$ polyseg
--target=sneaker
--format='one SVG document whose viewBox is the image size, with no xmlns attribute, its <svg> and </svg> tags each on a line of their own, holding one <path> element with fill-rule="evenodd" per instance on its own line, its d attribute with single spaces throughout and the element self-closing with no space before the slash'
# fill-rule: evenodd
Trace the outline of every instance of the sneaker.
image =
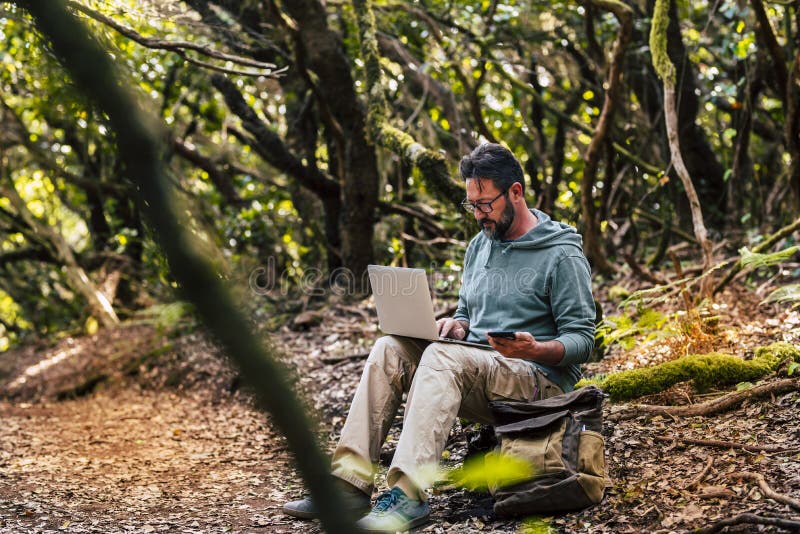
<svg viewBox="0 0 800 534">
<path fill-rule="evenodd" d="M 337 478 L 334 483 L 339 490 L 347 510 L 352 512 L 352 516 L 360 516 L 368 512 L 370 507 L 370 497 L 365 493 L 354 486 Z M 319 517 L 319 512 L 311 497 L 305 497 L 305 498 L 284 504 L 282 510 L 284 514 L 301 519 L 315 519 Z"/>
<path fill-rule="evenodd" d="M 410 499 L 399 487 L 393 487 L 390 491 L 386 491 L 379 496 L 371 512 L 356 523 L 357 529 L 362 532 L 374 532 L 391 533 L 407 531 L 427 523 L 430 516 L 430 507 L 427 502 Z"/>
</svg>

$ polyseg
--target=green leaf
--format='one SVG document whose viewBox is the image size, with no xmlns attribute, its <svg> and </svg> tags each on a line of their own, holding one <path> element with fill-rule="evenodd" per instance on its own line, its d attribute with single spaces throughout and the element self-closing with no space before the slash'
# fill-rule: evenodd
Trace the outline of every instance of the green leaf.
<svg viewBox="0 0 800 534">
<path fill-rule="evenodd" d="M 451 472 L 449 476 L 452 483 L 457 486 L 472 490 L 487 489 L 491 487 L 503 487 L 519 483 L 529 479 L 535 474 L 532 464 L 524 459 L 514 456 L 491 452 L 482 457 L 473 458 L 465 462 L 462 467 Z"/>
<path fill-rule="evenodd" d="M 770 266 L 788 261 L 800 250 L 800 246 L 793 246 L 775 253 L 765 254 L 752 252 L 746 247 L 741 248 L 739 252 L 741 253 L 740 263 L 743 268 L 754 267 L 763 267 Z"/>
<path fill-rule="evenodd" d="M 749 389 L 753 387 L 753 384 L 750 382 L 741 382 L 736 385 L 736 390 L 739 391 L 745 390 Z"/>
<path fill-rule="evenodd" d="M 796 362 L 790 362 L 787 368 L 787 375 L 789 376 L 793 376 L 795 372 L 799 369 L 800 369 L 800 363 Z"/>
<path fill-rule="evenodd" d="M 800 306 L 800 284 L 791 284 L 779 288 L 768 295 L 761 303 L 774 303 L 793 302 Z"/>
</svg>

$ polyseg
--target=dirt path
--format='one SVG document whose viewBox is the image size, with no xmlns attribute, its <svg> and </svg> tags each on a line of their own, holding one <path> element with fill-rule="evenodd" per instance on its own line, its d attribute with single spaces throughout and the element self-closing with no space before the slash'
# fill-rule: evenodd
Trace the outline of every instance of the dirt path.
<svg viewBox="0 0 800 534">
<path fill-rule="evenodd" d="M 287 456 L 260 415 L 238 402 L 225 402 L 213 405 L 203 399 L 163 392 L 125 390 L 62 403 L 35 405 L 0 403 L 0 416 L 3 422 L 0 438 L 0 528 L 10 532 L 58 530 L 103 532 L 126 531 L 149 532 L 176 531 L 216 532 L 262 530 L 287 532 L 295 527 L 276 528 L 282 523 L 276 516 L 276 497 L 272 489 L 284 486 Z"/>
</svg>

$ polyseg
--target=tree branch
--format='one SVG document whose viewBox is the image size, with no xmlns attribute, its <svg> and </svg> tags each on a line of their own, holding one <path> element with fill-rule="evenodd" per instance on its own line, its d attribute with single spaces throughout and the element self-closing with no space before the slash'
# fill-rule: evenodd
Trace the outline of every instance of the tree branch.
<svg viewBox="0 0 800 534">
<path fill-rule="evenodd" d="M 210 179 L 227 203 L 231 205 L 240 205 L 242 202 L 230 177 L 221 171 L 215 163 L 215 162 L 199 153 L 191 143 L 183 139 L 177 137 L 172 140 L 172 145 L 175 152 L 186 160 L 203 170 L 207 173 Z"/>
<path fill-rule="evenodd" d="M 27 247 L 23 247 L 15 250 L 5 252 L 0 255 L 0 266 L 4 266 L 7 264 L 25 260 L 35 260 L 50 263 L 57 263 L 57 261 L 49 251 L 43 248 Z"/>
<path fill-rule="evenodd" d="M 304 165 L 297 157 L 292 154 L 277 134 L 271 131 L 258 117 L 253 109 L 247 105 L 238 88 L 228 79 L 219 75 L 214 75 L 211 81 L 215 88 L 220 91 L 231 111 L 240 118 L 245 129 L 254 136 L 256 142 L 253 147 L 262 158 L 273 166 L 295 178 L 305 187 L 320 194 L 327 194 L 338 193 L 340 187 L 337 181 L 323 173 L 315 167 Z"/>
<path fill-rule="evenodd" d="M 664 114 L 668 141 L 673 165 L 682 183 L 689 203 L 694 232 L 702 252 L 704 272 L 712 268 L 713 256 L 712 245 L 709 239 L 699 198 L 681 152 L 678 116 L 676 108 L 675 79 L 675 68 L 667 52 L 667 29 L 670 21 L 669 10 L 669 0 L 656 0 L 650 36 L 650 45 L 653 66 L 663 82 L 664 102 Z M 704 278 L 701 282 L 701 294 L 711 295 L 710 278 Z"/>
<path fill-rule="evenodd" d="M 800 390 L 800 378 L 792 378 L 764 383 L 745 390 L 732 392 L 711 400 L 701 403 L 685 406 L 631 405 L 612 413 L 608 419 L 619 420 L 629 419 L 643 413 L 654 415 L 685 416 L 707 416 L 727 411 L 736 407 L 746 400 L 764 397 L 764 396 Z"/>
<path fill-rule="evenodd" d="M 753 247 L 752 252 L 756 253 L 760 253 L 767 250 L 780 240 L 794 233 L 795 231 L 800 230 L 800 217 L 790 224 L 780 229 L 768 237 L 764 241 Z M 731 270 L 730 270 L 723 280 L 718 283 L 714 288 L 712 294 L 716 294 L 728 284 L 734 277 L 738 273 L 743 269 L 741 261 L 735 260 L 728 260 L 718 265 L 714 270 L 725 268 L 734 261 L 737 261 Z"/>
<path fill-rule="evenodd" d="M 177 41 L 157 39 L 145 37 L 132 29 L 118 23 L 111 18 L 73 1 L 67 0 L 65 5 L 113 29 L 122 35 L 148 48 L 165 50 L 177 53 L 185 59 L 199 65 L 217 70 L 221 69 L 203 61 L 188 57 L 185 51 L 190 50 L 211 58 L 260 69 L 267 72 L 236 72 L 236 74 L 255 76 L 275 76 L 279 71 L 275 72 L 276 65 L 218 51 L 206 45 L 202 45 L 188 41 Z"/>
<path fill-rule="evenodd" d="M 789 74 L 787 69 L 785 56 L 781 47 L 776 38 L 763 4 L 762 0 L 750 0 L 756 17 L 756 30 L 761 36 L 771 57 L 775 75 L 778 86 L 778 93 L 785 104 L 787 98 L 786 91 Z"/>
<path fill-rule="evenodd" d="M 584 225 L 584 237 L 586 241 L 587 255 L 597 269 L 604 273 L 612 273 L 616 270 L 607 260 L 602 248 L 599 224 L 595 212 L 593 191 L 602 148 L 606 142 L 616 109 L 622 80 L 622 65 L 627 45 L 631 38 L 633 15 L 633 9 L 618 0 L 590 0 L 591 3 L 613 13 L 619 22 L 619 29 L 613 47 L 603 107 L 585 156 L 585 164 L 581 188 L 580 202 Z"/>
<path fill-rule="evenodd" d="M 662 442 L 670 442 L 679 441 L 686 444 L 728 449 L 736 449 L 745 450 L 751 452 L 770 452 L 774 453 L 791 452 L 800 449 L 800 446 L 789 447 L 778 445 L 750 445 L 727 441 L 715 440 L 706 440 L 672 435 L 670 436 L 654 436 L 654 440 Z"/>
<path fill-rule="evenodd" d="M 713 525 L 696 531 L 696 534 L 714 534 L 732 526 L 747 524 L 757 524 L 774 526 L 791 531 L 796 531 L 800 530 L 800 521 L 796 520 L 779 517 L 768 517 L 750 513 L 743 513 L 719 521 Z"/>
<path fill-rule="evenodd" d="M 390 213 L 399 214 L 419 220 L 424 225 L 434 234 L 443 237 L 447 237 L 447 232 L 445 228 L 426 214 L 422 212 L 405 205 L 399 204 L 392 204 L 378 201 L 378 208 L 385 213 Z"/>
<path fill-rule="evenodd" d="M 367 81 L 368 107 L 367 127 L 369 136 L 376 142 L 419 168 L 430 190 L 442 201 L 455 207 L 463 200 L 464 189 L 451 179 L 444 157 L 441 153 L 428 149 L 416 141 L 412 136 L 389 125 L 387 115 L 387 107 L 382 80 L 382 72 L 380 64 L 374 16 L 369 0 L 355 0 L 354 4 L 359 28 L 361 55 L 364 61 Z"/>
</svg>

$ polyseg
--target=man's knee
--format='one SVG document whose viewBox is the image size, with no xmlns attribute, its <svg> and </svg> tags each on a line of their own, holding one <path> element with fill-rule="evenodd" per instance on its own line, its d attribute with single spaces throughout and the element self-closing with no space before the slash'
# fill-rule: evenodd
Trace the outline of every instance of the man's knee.
<svg viewBox="0 0 800 534">
<path fill-rule="evenodd" d="M 398 358 L 402 348 L 400 342 L 396 336 L 387 335 L 377 339 L 372 348 L 367 361 L 378 364 L 382 363 L 387 357 L 394 358 Z"/>
<path fill-rule="evenodd" d="M 457 345 L 433 342 L 426 348 L 422 355 L 420 363 L 420 367 L 425 367 L 440 371 L 449 371 L 458 372 L 473 369 L 476 365 L 474 356 Z"/>
<path fill-rule="evenodd" d="M 422 349 L 412 339 L 396 336 L 388 335 L 377 339 L 373 346 L 369 356 L 367 362 L 381 367 L 385 369 L 389 369 L 396 370 L 402 368 L 411 368 L 415 367 Z"/>
</svg>

